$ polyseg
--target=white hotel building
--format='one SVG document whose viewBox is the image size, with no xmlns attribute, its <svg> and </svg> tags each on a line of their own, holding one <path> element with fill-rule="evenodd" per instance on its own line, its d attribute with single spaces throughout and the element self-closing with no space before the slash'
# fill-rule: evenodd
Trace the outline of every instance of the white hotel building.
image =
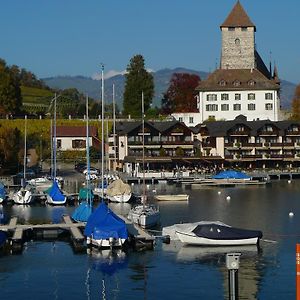
<svg viewBox="0 0 300 300">
<path fill-rule="evenodd" d="M 239 1 L 238 1 L 222 25 L 220 26 L 222 34 L 222 47 L 220 68 L 211 73 L 206 80 L 201 81 L 196 90 L 198 94 L 198 103 L 199 113 L 191 117 L 186 114 L 174 114 L 175 119 L 184 121 L 187 126 L 194 126 L 198 123 L 202 123 L 206 120 L 233 120 L 240 115 L 244 115 L 248 121 L 259 120 L 263 120 L 278 121 L 280 108 L 280 82 L 278 76 L 276 66 L 273 71 L 267 68 L 260 56 L 255 48 L 255 37 L 256 27 L 252 22 L 243 8 Z M 192 120 L 194 124 L 188 122 Z"/>
</svg>

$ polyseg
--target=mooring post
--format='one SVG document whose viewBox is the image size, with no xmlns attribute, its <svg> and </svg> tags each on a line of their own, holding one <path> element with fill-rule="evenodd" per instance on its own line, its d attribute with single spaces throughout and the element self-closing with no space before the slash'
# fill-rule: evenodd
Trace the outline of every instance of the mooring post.
<svg viewBox="0 0 300 300">
<path fill-rule="evenodd" d="M 238 291 L 238 277 L 239 261 L 241 253 L 229 253 L 227 254 L 226 255 L 226 266 L 228 270 L 228 282 L 229 296 L 229 300 L 237 300 L 239 296 Z"/>
<path fill-rule="evenodd" d="M 300 300 L 300 244 L 296 244 L 296 299 L 299 300 Z"/>
</svg>

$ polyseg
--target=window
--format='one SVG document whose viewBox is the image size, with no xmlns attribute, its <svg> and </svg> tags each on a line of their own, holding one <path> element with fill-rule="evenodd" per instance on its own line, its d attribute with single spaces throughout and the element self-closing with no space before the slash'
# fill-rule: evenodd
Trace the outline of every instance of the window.
<svg viewBox="0 0 300 300">
<path fill-rule="evenodd" d="M 238 80 L 235 80 L 233 83 L 234 86 L 240 86 L 241 84 L 242 83 Z"/>
<path fill-rule="evenodd" d="M 235 94 L 235 100 L 241 100 L 241 94 Z"/>
<path fill-rule="evenodd" d="M 271 93 L 265 93 L 265 99 L 268 100 L 273 100 L 273 94 Z"/>
<path fill-rule="evenodd" d="M 208 104 L 210 105 L 206 105 L 206 111 L 218 111 L 218 105 L 214 104 Z"/>
<path fill-rule="evenodd" d="M 193 117 L 189 117 L 189 123 L 191 124 L 195 123 L 193 121 Z"/>
<path fill-rule="evenodd" d="M 240 111 L 241 109 L 241 104 L 234 104 L 233 106 L 233 110 L 236 111 Z"/>
<path fill-rule="evenodd" d="M 84 140 L 72 140 L 72 148 L 76 149 L 81 148 L 85 148 L 86 146 L 86 141 Z"/>
<path fill-rule="evenodd" d="M 265 110 L 273 110 L 273 104 L 272 103 L 269 103 L 265 104 Z"/>
<path fill-rule="evenodd" d="M 221 80 L 219 83 L 220 86 L 226 86 L 226 81 L 225 80 Z"/>
<path fill-rule="evenodd" d="M 222 104 L 221 107 L 221 111 L 229 111 L 229 104 Z"/>
<path fill-rule="evenodd" d="M 183 122 L 183 117 L 179 117 L 179 122 Z"/>
<path fill-rule="evenodd" d="M 240 39 L 238 38 L 235 39 L 235 44 L 236 46 L 240 46 Z"/>
<path fill-rule="evenodd" d="M 217 101 L 217 94 L 208 94 L 207 97 L 207 101 Z"/>
<path fill-rule="evenodd" d="M 249 29 L 246 27 L 242 27 L 241 30 L 243 31 L 247 31 Z"/>
<path fill-rule="evenodd" d="M 248 105 L 248 110 L 250 111 L 254 111 L 255 109 L 255 104 L 253 103 L 249 104 Z"/>
<path fill-rule="evenodd" d="M 235 27 L 230 27 L 229 26 L 228 31 L 235 31 Z"/>
<path fill-rule="evenodd" d="M 61 149 L 62 145 L 62 143 L 61 139 L 57 139 L 56 143 L 57 145 L 57 149 Z"/>
<path fill-rule="evenodd" d="M 248 100 L 255 100 L 255 94 L 254 93 L 250 93 L 249 95 L 248 93 Z"/>
<path fill-rule="evenodd" d="M 255 85 L 255 81 L 253 80 L 249 80 L 248 83 L 249 86 L 254 86 Z"/>
<path fill-rule="evenodd" d="M 221 95 L 221 100 L 229 100 L 229 95 L 224 93 L 222 94 Z"/>
</svg>

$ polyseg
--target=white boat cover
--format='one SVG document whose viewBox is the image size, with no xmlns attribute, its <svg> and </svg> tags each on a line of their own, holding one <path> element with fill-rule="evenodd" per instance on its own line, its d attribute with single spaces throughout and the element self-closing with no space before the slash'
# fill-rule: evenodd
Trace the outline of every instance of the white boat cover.
<svg viewBox="0 0 300 300">
<path fill-rule="evenodd" d="M 212 223 L 219 225 L 231 227 L 219 221 L 199 221 L 201 222 L 189 223 L 185 223 L 175 224 L 171 226 L 163 227 L 162 231 L 162 235 L 165 236 L 170 236 L 170 239 L 173 240 L 179 240 L 179 238 L 176 233 L 176 231 L 185 232 L 191 232 L 199 225 L 213 224 Z"/>
<path fill-rule="evenodd" d="M 120 179 L 118 179 L 114 181 L 107 187 L 107 191 L 106 193 L 107 195 L 112 197 L 118 195 L 130 194 L 131 193 L 131 189 L 130 185 L 129 185 L 125 183 Z"/>
</svg>

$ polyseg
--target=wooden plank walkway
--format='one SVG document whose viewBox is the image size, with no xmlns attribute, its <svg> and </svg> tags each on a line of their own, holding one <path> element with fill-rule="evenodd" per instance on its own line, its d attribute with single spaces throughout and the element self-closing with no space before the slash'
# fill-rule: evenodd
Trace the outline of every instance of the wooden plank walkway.
<svg viewBox="0 0 300 300">
<path fill-rule="evenodd" d="M 70 226 L 69 228 L 71 235 L 73 239 L 74 240 L 78 242 L 82 242 L 84 241 L 84 237 L 82 233 L 81 232 L 78 227 L 74 227 L 73 224 L 74 224 L 69 215 L 64 215 L 63 218 L 64 223 Z"/>
</svg>

